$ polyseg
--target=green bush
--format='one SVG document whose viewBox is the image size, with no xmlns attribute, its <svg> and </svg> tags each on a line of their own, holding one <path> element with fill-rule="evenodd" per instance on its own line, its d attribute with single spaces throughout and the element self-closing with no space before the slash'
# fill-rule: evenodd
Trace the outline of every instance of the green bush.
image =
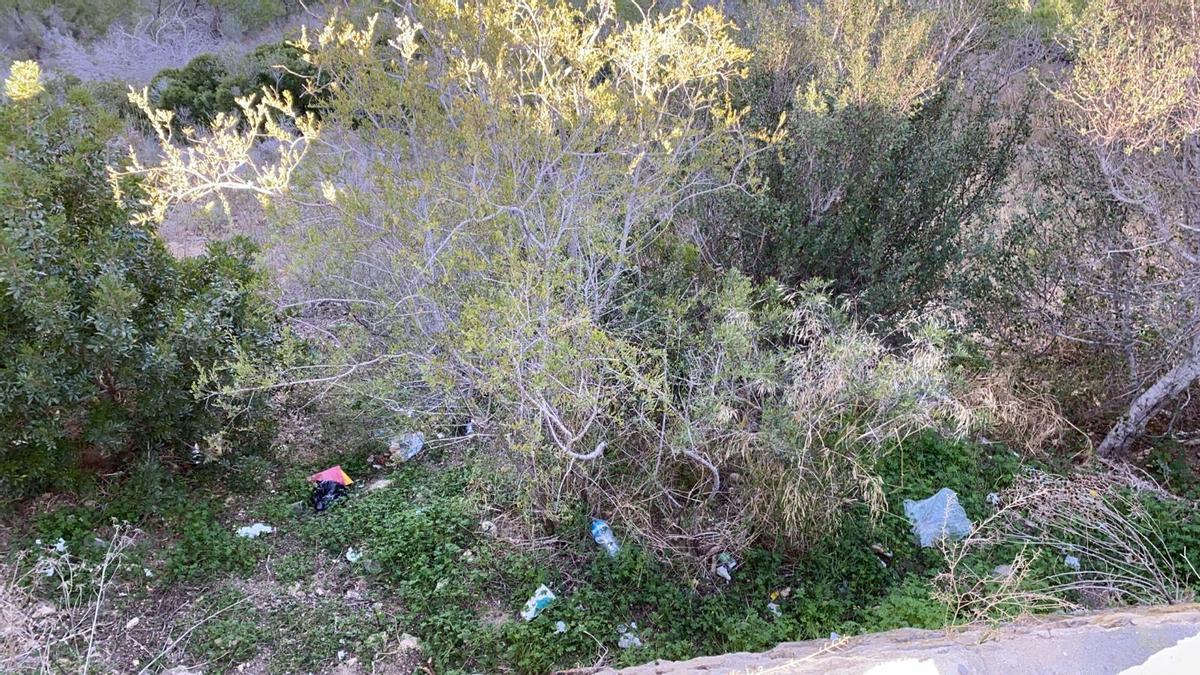
<svg viewBox="0 0 1200 675">
<path fill-rule="evenodd" d="M 199 381 L 220 378 L 227 362 L 271 354 L 280 337 L 278 325 L 260 291 L 265 280 L 254 265 L 255 248 L 244 238 L 212 244 L 205 255 L 180 262 L 170 255 L 154 230 L 132 222 L 129 206 L 115 201 L 105 169 L 114 122 L 85 92 L 71 89 L 0 107 L 0 205 L 0 353 L 5 353 L 0 375 L 0 480 L 26 491 L 68 478 L 77 467 L 112 468 L 130 459 L 140 450 L 154 451 L 193 444 L 220 427 L 223 415 L 198 400 L 193 390 Z"/>
<path fill-rule="evenodd" d="M 733 210 L 710 224 L 722 245 L 714 248 L 755 278 L 775 278 L 794 285 L 816 277 L 831 280 L 835 291 L 857 297 L 858 308 L 866 315 L 889 315 L 920 308 L 943 292 L 964 254 L 958 236 L 965 224 L 993 210 L 1026 129 L 1023 115 L 1004 117 L 992 102 L 967 100 L 945 88 L 907 115 L 865 104 L 820 112 L 790 110 L 788 134 L 776 161 L 766 165 L 767 188 L 758 196 L 728 203 Z"/>
<path fill-rule="evenodd" d="M 173 111 L 183 120 L 208 124 L 220 113 L 231 113 L 237 111 L 236 98 L 257 92 L 266 87 L 291 93 L 301 113 L 306 112 L 316 100 L 305 92 L 306 78 L 314 74 L 312 67 L 301 59 L 298 49 L 285 43 L 269 43 L 260 46 L 244 57 L 228 62 L 212 54 L 197 56 L 182 68 L 163 70 L 152 79 L 150 86 L 151 100 L 157 107 Z"/>
<path fill-rule="evenodd" d="M 193 58 L 184 68 L 163 70 L 152 79 L 150 87 L 155 105 L 175 112 L 182 118 L 208 124 L 218 112 L 230 112 L 236 109 L 235 96 L 229 71 L 216 55 L 205 54 Z"/>
</svg>

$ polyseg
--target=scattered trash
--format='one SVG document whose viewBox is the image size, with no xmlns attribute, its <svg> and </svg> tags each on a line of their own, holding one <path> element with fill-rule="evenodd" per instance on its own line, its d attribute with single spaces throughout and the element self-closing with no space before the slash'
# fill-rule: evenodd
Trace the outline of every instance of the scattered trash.
<svg viewBox="0 0 1200 675">
<path fill-rule="evenodd" d="M 906 515 L 912 524 L 912 529 L 922 547 L 930 547 L 946 537 L 957 539 L 969 534 L 972 526 L 954 491 L 948 488 L 943 488 L 930 497 L 921 501 L 905 500 L 903 504 Z"/>
<path fill-rule="evenodd" d="M 484 520 L 480 522 L 480 528 L 483 533 L 488 534 L 493 534 L 497 531 L 497 527 L 494 522 L 488 520 Z"/>
<path fill-rule="evenodd" d="M 892 552 L 879 543 L 875 543 L 869 546 L 872 552 L 873 552 L 881 566 L 885 568 L 889 567 L 893 561 L 893 556 Z"/>
<path fill-rule="evenodd" d="M 434 591 L 439 592 L 443 590 L 448 584 L 449 580 L 445 578 L 440 578 L 436 584 Z"/>
<path fill-rule="evenodd" d="M 155 575 L 153 571 L 148 568 L 143 567 L 143 572 L 145 577 L 148 578 L 153 578 Z"/>
<path fill-rule="evenodd" d="M 66 553 L 68 548 L 64 539 L 60 537 L 53 545 L 54 550 L 59 553 Z"/>
<path fill-rule="evenodd" d="M 766 607 L 769 612 L 775 617 L 778 618 L 782 617 L 782 612 L 780 607 L 777 603 L 773 602 L 769 602 Z"/>
<path fill-rule="evenodd" d="M 345 650 L 339 650 L 336 655 L 338 660 L 338 661 L 342 661 L 346 658 L 347 654 Z"/>
<path fill-rule="evenodd" d="M 565 622 L 560 620 L 555 623 L 555 628 L 554 633 L 559 634 L 565 633 L 567 630 L 567 626 Z"/>
<path fill-rule="evenodd" d="M 319 483 L 323 481 L 330 481 L 343 486 L 349 486 L 354 482 L 346 472 L 338 464 L 332 467 L 307 477 L 310 482 Z"/>
<path fill-rule="evenodd" d="M 317 512 L 322 512 L 326 510 L 337 500 L 347 493 L 346 487 L 354 482 L 338 464 L 337 465 L 328 469 L 309 476 L 308 480 L 314 483 L 313 493 L 310 497 L 310 503 Z"/>
<path fill-rule="evenodd" d="M 835 632 L 831 632 L 829 638 L 830 641 L 836 641 L 841 639 L 841 637 L 839 633 Z"/>
<path fill-rule="evenodd" d="M 370 574 L 379 574 L 382 570 L 380 563 L 376 560 L 368 558 L 363 561 L 363 570 Z"/>
<path fill-rule="evenodd" d="M 591 522 L 591 534 L 593 538 L 607 553 L 609 557 L 614 557 L 618 554 L 620 547 L 611 528 L 604 520 L 594 518 Z"/>
<path fill-rule="evenodd" d="M 140 622 L 140 617 L 134 617 L 128 621 L 125 625 L 125 630 L 130 630 L 137 626 Z"/>
<path fill-rule="evenodd" d="M 778 599 L 785 598 L 789 597 L 792 591 L 791 587 L 786 587 L 777 591 L 773 591 L 770 595 L 770 600 L 774 601 Z"/>
<path fill-rule="evenodd" d="M 267 524 L 260 522 L 238 528 L 236 532 L 236 536 L 250 539 L 254 539 L 263 534 L 267 534 L 275 532 L 275 528 Z"/>
<path fill-rule="evenodd" d="M 1079 558 L 1075 556 L 1069 555 L 1065 555 L 1064 559 L 1064 563 L 1070 568 L 1077 571 L 1081 570 L 1081 563 Z"/>
<path fill-rule="evenodd" d="M 423 432 L 414 432 L 393 437 L 390 442 L 389 447 L 389 453 L 394 463 L 401 463 L 409 461 L 418 455 L 423 450 L 425 439 Z"/>
<path fill-rule="evenodd" d="M 1012 565 L 1003 564 L 1005 565 L 1000 565 L 994 568 L 992 572 L 994 576 L 1006 579 L 1012 577 L 1014 570 Z"/>
<path fill-rule="evenodd" d="M 643 645 L 642 641 L 635 635 L 627 633 L 620 636 L 618 642 L 618 646 L 623 649 L 637 648 L 641 648 Z"/>
<path fill-rule="evenodd" d="M 987 495 L 985 499 L 988 504 L 994 507 L 998 507 L 1000 504 L 1000 496 L 996 493 L 992 492 Z"/>
<path fill-rule="evenodd" d="M 462 560 L 467 563 L 474 563 L 476 559 L 475 553 L 469 549 L 466 549 L 461 556 Z"/>
<path fill-rule="evenodd" d="M 373 491 L 388 488 L 395 482 L 390 479 L 379 479 L 370 483 L 366 486 L 366 490 Z"/>
<path fill-rule="evenodd" d="M 346 552 L 345 555 L 346 560 L 351 563 L 356 563 L 360 561 L 363 557 L 363 553 L 359 551 L 353 547 L 349 547 Z"/>
<path fill-rule="evenodd" d="M 526 621 L 530 621 L 537 617 L 540 613 L 556 599 L 555 595 L 549 588 L 544 585 L 540 585 L 525 604 L 521 612 L 522 618 Z"/>
<path fill-rule="evenodd" d="M 731 554 L 727 552 L 723 552 L 718 557 L 718 565 L 715 570 L 716 574 L 722 578 L 729 584 L 732 579 L 732 572 L 737 568 L 738 564 Z"/>
<path fill-rule="evenodd" d="M 39 556 L 34 565 L 34 571 L 42 574 L 47 577 L 55 576 L 56 568 L 53 560 L 44 556 Z M 35 544 L 41 545 L 41 539 L 35 540 Z"/>
<path fill-rule="evenodd" d="M 318 512 L 323 512 L 329 508 L 339 499 L 347 494 L 345 486 L 333 481 L 320 481 L 314 485 L 313 492 L 310 499 L 312 507 Z"/>
<path fill-rule="evenodd" d="M 643 643 L 640 639 L 634 632 L 637 628 L 636 622 L 632 622 L 628 625 L 622 624 L 618 627 L 618 632 L 620 636 L 618 640 L 618 646 L 622 649 L 640 648 L 643 647 Z"/>
</svg>

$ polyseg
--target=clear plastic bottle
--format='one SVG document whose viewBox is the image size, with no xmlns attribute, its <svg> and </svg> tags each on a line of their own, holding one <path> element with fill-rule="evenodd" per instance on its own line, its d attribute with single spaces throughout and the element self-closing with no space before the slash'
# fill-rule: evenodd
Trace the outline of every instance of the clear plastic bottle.
<svg viewBox="0 0 1200 675">
<path fill-rule="evenodd" d="M 598 519 L 591 520 L 591 533 L 593 538 L 607 553 L 611 557 L 615 557 L 619 551 L 620 547 L 611 528 L 605 521 Z"/>
</svg>

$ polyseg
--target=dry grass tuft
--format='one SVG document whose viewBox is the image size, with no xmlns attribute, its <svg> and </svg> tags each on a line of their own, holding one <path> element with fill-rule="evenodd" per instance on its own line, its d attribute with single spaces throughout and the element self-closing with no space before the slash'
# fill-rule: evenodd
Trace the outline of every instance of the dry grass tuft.
<svg viewBox="0 0 1200 675">
<path fill-rule="evenodd" d="M 1031 470 L 1019 477 L 1011 487 L 998 495 L 997 511 L 977 525 L 969 537 L 946 546 L 947 570 L 936 579 L 939 597 L 952 608 L 955 620 L 969 622 L 1007 620 L 1026 613 L 1130 604 L 1174 604 L 1193 600 L 1185 579 L 1197 576 L 1190 560 L 1169 552 L 1160 529 L 1146 509 L 1145 500 L 1179 500 L 1127 465 L 1112 465 L 1095 474 L 1080 473 L 1066 477 Z M 982 573 L 968 564 L 968 555 L 1016 549 L 1012 562 Z"/>
</svg>

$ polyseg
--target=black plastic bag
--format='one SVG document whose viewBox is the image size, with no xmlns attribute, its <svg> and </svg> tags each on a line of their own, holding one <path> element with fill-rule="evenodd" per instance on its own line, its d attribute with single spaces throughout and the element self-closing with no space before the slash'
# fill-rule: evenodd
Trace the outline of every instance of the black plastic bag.
<svg viewBox="0 0 1200 675">
<path fill-rule="evenodd" d="M 310 501 L 314 509 L 318 512 L 322 512 L 326 510 L 337 500 L 347 494 L 346 486 L 334 481 L 319 481 L 314 486 Z"/>
</svg>

